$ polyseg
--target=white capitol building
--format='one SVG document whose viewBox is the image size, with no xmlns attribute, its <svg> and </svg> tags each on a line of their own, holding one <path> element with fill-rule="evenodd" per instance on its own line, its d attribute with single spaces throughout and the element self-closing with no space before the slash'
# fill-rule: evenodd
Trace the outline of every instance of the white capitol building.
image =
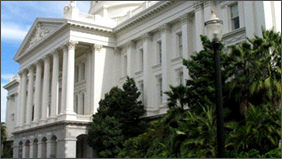
<svg viewBox="0 0 282 159">
<path fill-rule="evenodd" d="M 31 27 L 13 59 L 20 64 L 19 74 L 10 79 L 8 84 L 3 87 L 8 90 L 6 120 L 8 140 L 12 143 L 14 158 L 47 158 L 54 157 L 59 158 L 96 157 L 95 151 L 87 145 L 86 140 L 88 128 L 91 122 L 91 115 L 97 112 L 98 103 L 113 86 L 121 86 L 125 81 L 127 76 L 134 78 L 137 85 L 142 94 L 140 98 L 144 103 L 146 111 L 145 117 L 152 117 L 166 113 L 166 96 L 162 93 L 169 90 L 169 85 L 177 85 L 189 78 L 187 69 L 182 64 L 182 58 L 188 59 L 194 52 L 202 49 L 200 35 L 205 33 L 204 22 L 210 18 L 211 10 L 214 10 L 218 17 L 223 20 L 223 40 L 226 46 L 238 43 L 255 34 L 261 36 L 261 26 L 281 32 L 281 1 L 199 1 L 91 1 L 88 14 L 82 13 L 77 9 L 75 1 L 71 1 L 64 9 L 62 18 L 37 18 Z"/>
</svg>

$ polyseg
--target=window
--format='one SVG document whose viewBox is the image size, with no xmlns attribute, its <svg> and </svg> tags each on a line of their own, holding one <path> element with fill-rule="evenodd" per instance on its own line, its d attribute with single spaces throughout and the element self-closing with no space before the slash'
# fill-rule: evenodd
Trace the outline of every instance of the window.
<svg viewBox="0 0 282 159">
<path fill-rule="evenodd" d="M 75 82 L 78 82 L 79 78 L 79 66 L 76 66 L 75 69 Z"/>
<path fill-rule="evenodd" d="M 157 98 L 158 96 L 157 100 L 158 98 L 158 103 L 156 104 L 161 105 L 163 100 L 162 101 L 163 95 L 162 81 L 162 77 L 157 77 Z"/>
<path fill-rule="evenodd" d="M 74 109 L 75 113 L 79 114 L 78 113 L 78 95 L 75 95 L 75 105 L 74 103 L 75 108 Z"/>
<path fill-rule="evenodd" d="M 158 41 L 157 44 L 157 60 L 158 64 L 161 64 L 162 62 L 162 45 L 161 41 Z"/>
<path fill-rule="evenodd" d="M 231 29 L 234 30 L 239 28 L 240 27 L 239 20 L 238 3 L 237 5 L 237 3 L 235 4 L 230 6 L 231 20 Z"/>
<path fill-rule="evenodd" d="M 14 113 L 12 113 L 11 116 L 11 120 L 14 121 Z"/>
<path fill-rule="evenodd" d="M 82 116 L 84 114 L 85 100 L 85 96 L 83 92 L 82 97 Z"/>
<path fill-rule="evenodd" d="M 32 122 L 34 119 L 34 104 L 32 107 Z"/>
<path fill-rule="evenodd" d="M 178 48 L 179 56 L 182 57 L 183 55 L 183 48 L 182 37 L 182 33 L 178 33 L 177 35 L 178 39 Z"/>
<path fill-rule="evenodd" d="M 144 57 L 143 49 L 140 49 L 139 52 L 139 68 L 140 66 L 139 70 L 142 71 L 143 69 L 143 62 L 144 64 L 143 55 Z"/>
<path fill-rule="evenodd" d="M 183 84 L 183 72 L 184 71 L 180 70 L 176 72 L 177 74 L 177 76 L 176 81 L 178 85 Z"/>
<path fill-rule="evenodd" d="M 82 65 L 82 80 L 86 79 L 85 78 L 85 62 L 83 62 Z"/>
<path fill-rule="evenodd" d="M 124 68 L 123 67 L 124 72 L 124 76 L 128 75 L 127 74 L 127 57 L 128 56 L 124 55 L 124 60 L 123 64 Z"/>
<path fill-rule="evenodd" d="M 139 85 L 140 86 L 141 100 L 144 104 L 144 88 L 143 81 L 141 81 Z"/>
</svg>

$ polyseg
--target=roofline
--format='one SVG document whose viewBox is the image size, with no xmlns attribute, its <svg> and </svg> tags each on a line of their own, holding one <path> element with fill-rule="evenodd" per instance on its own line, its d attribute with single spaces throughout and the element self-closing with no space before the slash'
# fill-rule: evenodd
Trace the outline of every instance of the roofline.
<svg viewBox="0 0 282 159">
<path fill-rule="evenodd" d="M 66 19 L 60 18 L 36 18 L 33 24 L 26 35 L 19 48 L 17 51 L 16 55 L 14 56 L 13 60 L 18 62 L 21 57 L 22 56 L 18 56 L 22 53 L 22 49 L 23 50 L 25 45 L 31 36 L 32 34 L 32 32 L 36 26 L 39 21 L 42 22 L 60 22 L 65 23 L 66 21 Z M 25 52 L 32 50 L 32 48 L 36 46 L 37 45 L 39 44 L 37 44 L 31 48 L 26 50 Z M 44 41 L 45 38 L 49 36 L 47 36 L 42 39 L 40 39 Z"/>
</svg>

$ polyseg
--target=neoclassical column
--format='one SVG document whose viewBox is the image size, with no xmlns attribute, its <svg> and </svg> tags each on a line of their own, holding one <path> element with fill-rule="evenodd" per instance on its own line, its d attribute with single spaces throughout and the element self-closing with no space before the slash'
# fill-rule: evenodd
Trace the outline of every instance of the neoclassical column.
<svg viewBox="0 0 282 159">
<path fill-rule="evenodd" d="M 34 109 L 34 118 L 33 122 L 36 123 L 38 122 L 40 113 L 41 101 L 41 94 L 42 88 L 41 84 L 42 76 L 42 62 L 40 59 L 36 64 L 36 75 L 35 88 L 35 92 Z"/>
<path fill-rule="evenodd" d="M 32 120 L 32 111 L 33 101 L 33 97 L 34 93 L 33 95 L 34 78 L 34 66 L 32 65 L 28 68 L 29 72 L 29 75 L 28 90 L 27 104 L 26 115 L 26 124 L 29 125 L 30 125 L 30 124 Z"/>
<path fill-rule="evenodd" d="M 59 92 L 59 51 L 57 50 L 55 50 L 53 54 L 53 63 L 52 86 L 51 103 L 51 118 L 55 118 L 57 116 L 58 112 L 58 102 L 59 96 L 58 98 Z"/>
<path fill-rule="evenodd" d="M 141 36 L 141 37 L 143 41 L 143 63 L 144 61 L 143 67 L 144 91 L 144 106 L 147 107 L 152 106 L 152 102 L 150 105 L 149 97 L 153 97 L 152 91 L 153 87 L 149 87 L 150 80 L 152 79 L 151 74 L 150 67 L 152 63 L 152 58 L 149 57 L 150 51 L 151 51 L 151 47 L 152 35 L 150 33 L 146 33 Z"/>
<path fill-rule="evenodd" d="M 91 55 L 91 76 L 90 81 L 91 79 L 90 96 L 90 110 L 91 114 L 94 114 L 96 111 L 98 106 L 98 102 L 97 100 L 95 101 L 95 72 L 96 72 L 95 67 L 95 56 L 96 56 L 95 54 L 100 52 L 103 46 L 98 44 L 93 44 L 91 47 L 92 52 Z M 94 106 L 97 105 L 97 107 Z"/>
<path fill-rule="evenodd" d="M 75 46 L 77 43 L 78 42 L 70 41 L 69 40 L 68 47 L 68 54 L 67 71 L 67 79 L 66 96 L 66 114 L 75 114 L 74 111 L 74 79 L 75 61 Z"/>
<path fill-rule="evenodd" d="M 50 138 L 46 141 L 46 158 L 51 158 L 52 152 L 52 142 Z"/>
<path fill-rule="evenodd" d="M 132 78 L 133 77 L 134 65 L 135 65 L 134 62 L 134 57 L 133 59 L 134 55 L 135 41 L 132 41 L 132 40 L 128 42 L 127 45 L 127 75 Z"/>
<path fill-rule="evenodd" d="M 25 143 L 23 143 L 22 148 L 22 158 L 27 158 L 26 149 L 27 151 L 27 145 L 26 147 Z"/>
<path fill-rule="evenodd" d="M 22 79 L 21 83 L 22 83 L 21 93 L 21 97 L 20 112 L 19 126 L 23 126 L 25 120 L 26 104 L 26 92 L 27 76 L 27 71 L 25 70 L 23 70 L 22 75 Z"/>
<path fill-rule="evenodd" d="M 66 45 L 64 45 L 60 47 L 63 49 L 63 67 L 62 72 L 63 70 L 62 75 L 62 94 L 61 101 L 62 99 L 61 105 L 61 109 L 60 114 L 64 114 L 66 109 L 66 95 L 67 79 L 67 68 L 68 64 L 67 66 L 68 60 L 68 51 Z"/>
<path fill-rule="evenodd" d="M 192 56 L 188 53 L 191 53 L 194 45 L 194 40 L 188 40 L 194 38 L 193 35 L 191 28 L 193 28 L 192 24 L 192 20 L 194 16 L 195 15 L 185 13 L 185 14 L 180 17 L 179 20 L 181 22 L 182 38 L 183 58 L 186 59 L 190 59 L 190 56 Z M 185 82 L 188 78 L 189 80 L 189 71 L 186 66 L 183 66 L 183 72 L 184 80 Z M 186 82 L 183 83 L 186 84 Z M 189 32 L 188 30 L 189 28 Z"/>
<path fill-rule="evenodd" d="M 44 61 L 44 71 L 43 84 L 42 107 L 41 121 L 43 121 L 47 119 L 47 110 L 49 103 L 49 94 L 50 78 L 50 60 L 49 56 L 45 56 Z"/>
<path fill-rule="evenodd" d="M 16 127 L 15 127 L 16 129 L 20 127 L 21 117 L 21 109 L 22 103 L 21 105 L 22 96 L 21 91 L 22 93 L 22 86 L 23 88 L 22 84 L 23 80 L 22 79 L 22 72 L 17 73 L 19 74 L 20 81 L 19 82 L 18 93 L 19 91 L 18 96 L 18 100 L 16 106 L 17 106 L 16 113 L 16 119 L 15 117 L 16 121 Z"/>
<path fill-rule="evenodd" d="M 92 72 L 93 72 L 95 71 L 91 69 L 92 63 L 91 61 L 92 49 L 91 52 L 87 52 L 86 55 L 87 59 L 86 60 L 86 71 L 85 75 L 86 79 L 86 92 L 85 97 L 86 95 L 85 106 L 85 110 L 86 114 L 91 114 L 92 112 L 91 113 L 91 108 L 94 104 L 95 103 L 91 103 L 91 90 L 92 92 L 91 87 L 92 82 L 91 80 L 92 76 Z M 93 97 L 94 99 L 94 96 Z"/>
<path fill-rule="evenodd" d="M 38 141 L 37 146 L 38 144 L 37 149 L 38 147 L 37 154 L 37 158 L 42 158 L 46 155 L 43 154 L 46 152 L 43 152 L 43 148 L 45 145 L 46 144 L 41 141 Z"/>
<path fill-rule="evenodd" d="M 168 24 L 165 24 L 161 26 L 160 25 L 159 29 L 161 33 L 161 38 L 162 62 L 162 84 L 163 92 L 165 92 L 169 90 L 170 74 L 170 62 L 171 56 L 170 58 L 171 50 L 171 45 L 170 47 L 171 42 L 171 38 L 170 27 Z M 167 99 L 167 95 L 163 93 L 163 97 L 162 101 L 166 101 Z"/>
<path fill-rule="evenodd" d="M 195 36 L 196 40 L 195 39 L 196 43 L 196 51 L 199 51 L 203 49 L 200 37 L 200 35 L 203 35 L 204 33 L 204 15 L 203 6 L 203 2 L 198 1 L 200 2 L 196 2 L 194 3 L 195 13 L 195 32 L 196 38 Z"/>
</svg>

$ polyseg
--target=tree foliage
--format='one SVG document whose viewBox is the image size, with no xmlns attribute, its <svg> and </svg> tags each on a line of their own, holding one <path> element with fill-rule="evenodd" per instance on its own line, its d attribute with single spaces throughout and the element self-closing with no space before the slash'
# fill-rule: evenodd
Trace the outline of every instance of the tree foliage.
<svg viewBox="0 0 282 159">
<path fill-rule="evenodd" d="M 220 53 L 222 74 L 225 124 L 225 130 L 227 157 L 255 157 L 282 156 L 276 148 L 281 137 L 281 109 L 277 107 L 281 102 L 281 34 L 273 31 L 262 30 L 263 37 L 257 37 L 250 39 L 238 45 L 230 47 L 230 53 Z M 151 122 L 148 131 L 134 138 L 131 138 L 124 143 L 124 147 L 118 156 L 121 157 L 182 157 L 182 158 L 193 157 L 201 158 L 206 157 L 216 157 L 216 126 L 215 105 L 215 83 L 213 57 L 213 53 L 210 46 L 210 43 L 206 37 L 201 36 L 203 46 L 203 50 L 192 55 L 190 60 L 183 59 L 183 63 L 189 70 L 190 77 L 185 86 L 182 85 L 174 87 L 171 86 L 171 91 L 167 92 L 169 111 L 161 119 Z M 189 106 L 189 110 L 185 109 L 184 106 Z"/>
<path fill-rule="evenodd" d="M 99 157 L 115 157 L 122 148 L 123 147 L 122 143 L 127 139 L 136 136 L 145 131 L 146 126 L 145 123 L 140 120 L 140 118 L 145 112 L 142 102 L 138 100 L 140 93 L 137 88 L 133 79 L 127 78 L 126 82 L 123 86 L 123 90 L 117 87 L 113 87 L 110 92 L 105 94 L 105 98 L 100 101 L 99 104 L 98 112 L 93 115 L 93 122 L 88 134 L 88 144 L 93 148 L 99 153 Z"/>
</svg>

